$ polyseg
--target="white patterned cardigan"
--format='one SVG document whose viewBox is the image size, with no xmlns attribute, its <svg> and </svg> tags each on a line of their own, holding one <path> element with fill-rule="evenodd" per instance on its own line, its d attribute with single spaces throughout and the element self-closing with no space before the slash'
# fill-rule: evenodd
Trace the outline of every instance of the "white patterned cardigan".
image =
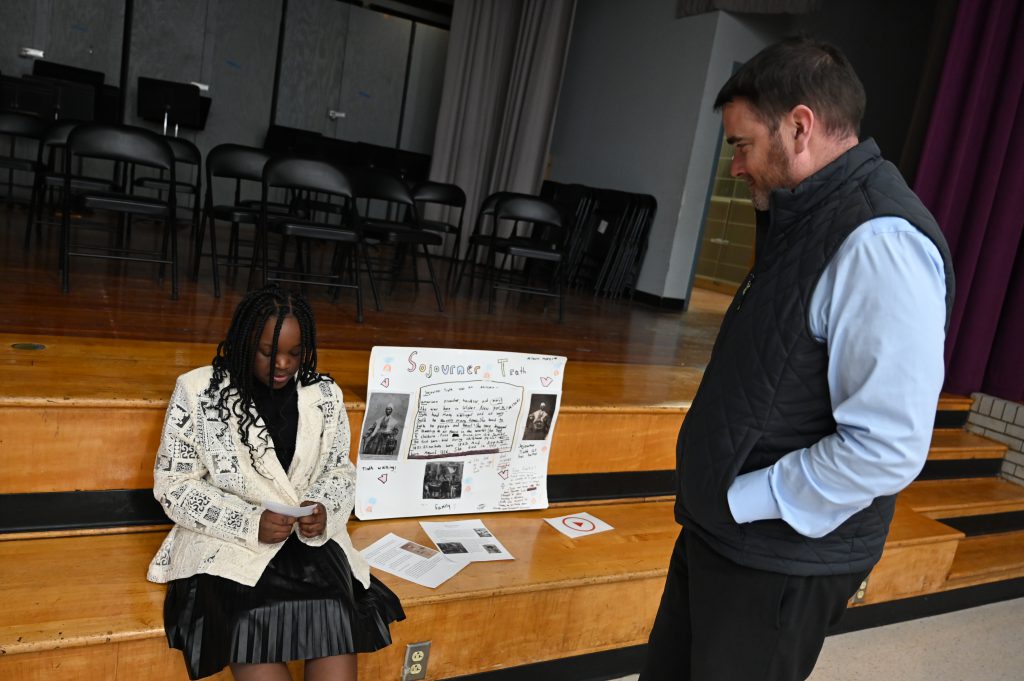
<svg viewBox="0 0 1024 681">
<path fill-rule="evenodd" d="M 354 501 L 355 470 L 349 459 L 350 430 L 340 388 L 330 380 L 297 388 L 298 424 L 294 458 L 288 473 L 282 468 L 261 419 L 249 427 L 248 437 L 256 452 L 242 443 L 238 430 L 238 418 L 232 413 L 225 421 L 216 407 L 218 397 L 206 396 L 213 370 L 209 365 L 179 376 L 167 411 L 154 469 L 154 494 L 174 524 L 149 567 L 148 580 L 161 583 L 201 573 L 217 575 L 252 587 L 283 544 L 261 544 L 257 538 L 264 499 L 297 506 L 303 499 L 322 503 L 328 512 L 324 535 L 309 539 L 297 534 L 300 540 L 315 547 L 333 539 L 341 546 L 358 581 L 369 588 L 369 565 L 353 547 L 346 528 Z"/>
</svg>

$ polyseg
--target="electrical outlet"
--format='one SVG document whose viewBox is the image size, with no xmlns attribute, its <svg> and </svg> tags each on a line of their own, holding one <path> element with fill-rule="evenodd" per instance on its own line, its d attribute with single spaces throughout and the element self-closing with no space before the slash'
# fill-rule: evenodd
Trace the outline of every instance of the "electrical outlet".
<svg viewBox="0 0 1024 681">
<path fill-rule="evenodd" d="M 402 676 L 402 681 L 416 681 L 425 679 L 430 652 L 430 641 L 408 644 L 407 647 Z"/>
<path fill-rule="evenodd" d="M 858 604 L 863 602 L 866 596 L 868 585 L 868 578 L 866 577 L 850 600 L 850 604 Z"/>
</svg>

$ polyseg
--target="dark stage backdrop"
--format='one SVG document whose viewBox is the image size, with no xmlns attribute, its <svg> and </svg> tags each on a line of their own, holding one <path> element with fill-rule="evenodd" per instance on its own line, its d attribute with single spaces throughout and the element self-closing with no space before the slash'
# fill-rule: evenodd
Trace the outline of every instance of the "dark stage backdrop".
<svg viewBox="0 0 1024 681">
<path fill-rule="evenodd" d="M 1024 4 L 1016 0 L 994 0 L 990 2 L 960 2 L 958 12 L 914 188 L 937 219 L 951 245 L 957 282 L 957 294 L 946 347 L 947 375 L 946 390 L 957 393 L 983 392 L 1018 402 L 1024 401 L 1024 180 Z"/>
</svg>

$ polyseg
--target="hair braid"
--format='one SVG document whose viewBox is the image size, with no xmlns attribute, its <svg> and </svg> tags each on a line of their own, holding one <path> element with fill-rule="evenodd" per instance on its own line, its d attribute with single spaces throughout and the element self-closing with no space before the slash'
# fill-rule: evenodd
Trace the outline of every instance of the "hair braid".
<svg viewBox="0 0 1024 681">
<path fill-rule="evenodd" d="M 253 398 L 254 380 L 254 364 L 259 338 L 269 319 L 275 316 L 275 323 L 270 357 L 276 356 L 280 331 L 286 318 L 293 315 L 300 327 L 301 360 L 297 378 L 301 385 L 308 386 L 318 382 L 332 380 L 329 375 L 317 373 L 316 329 L 312 309 L 304 299 L 275 285 L 271 285 L 246 294 L 236 308 L 226 336 L 219 344 L 212 362 L 213 374 L 205 395 L 216 400 L 215 407 L 220 418 L 226 423 L 232 414 L 238 419 L 238 430 L 241 441 L 248 447 L 254 468 L 262 475 L 268 477 L 259 466 L 256 446 L 249 441 L 248 430 L 258 418 Z M 265 445 L 270 441 L 265 426 L 259 432 L 260 441 Z"/>
</svg>

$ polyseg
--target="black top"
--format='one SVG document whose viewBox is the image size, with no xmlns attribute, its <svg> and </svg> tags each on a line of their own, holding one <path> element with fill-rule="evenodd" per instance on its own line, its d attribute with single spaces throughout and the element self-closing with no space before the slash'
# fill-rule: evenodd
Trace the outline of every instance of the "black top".
<svg viewBox="0 0 1024 681">
<path fill-rule="evenodd" d="M 260 382 L 253 385 L 253 399 L 257 411 L 262 418 L 274 446 L 277 457 L 284 470 L 288 472 L 295 450 L 298 420 L 297 393 L 296 383 L 293 379 L 280 389 L 274 390 Z"/>
</svg>

